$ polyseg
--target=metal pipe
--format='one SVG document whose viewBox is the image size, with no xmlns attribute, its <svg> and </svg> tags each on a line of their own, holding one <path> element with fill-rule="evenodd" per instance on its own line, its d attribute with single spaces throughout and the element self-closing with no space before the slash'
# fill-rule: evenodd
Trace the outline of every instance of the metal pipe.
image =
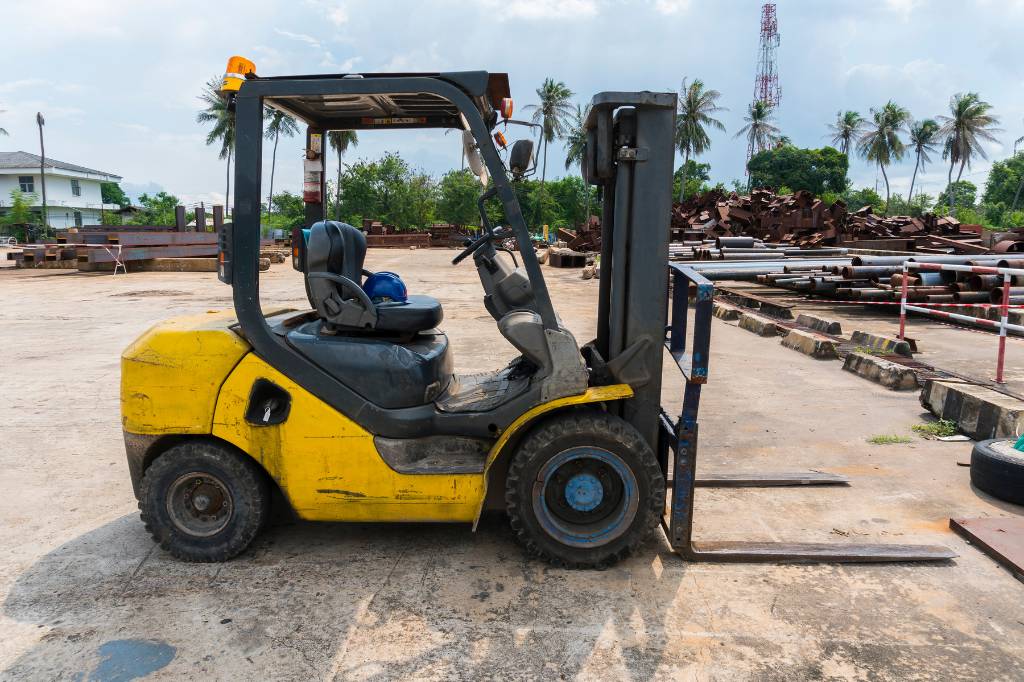
<svg viewBox="0 0 1024 682">
<path fill-rule="evenodd" d="M 999 286 L 992 289 L 988 293 L 989 301 L 993 303 L 998 303 L 1002 301 L 1006 289 L 1008 289 L 1008 296 L 1012 298 L 1017 297 L 1024 296 L 1024 287 L 1011 287 Z"/>
</svg>

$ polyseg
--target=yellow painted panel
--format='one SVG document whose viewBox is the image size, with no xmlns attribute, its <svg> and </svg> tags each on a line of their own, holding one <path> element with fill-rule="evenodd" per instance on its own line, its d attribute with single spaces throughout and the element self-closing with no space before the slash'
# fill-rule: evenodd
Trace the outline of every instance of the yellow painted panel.
<svg viewBox="0 0 1024 682">
<path fill-rule="evenodd" d="M 631 387 L 626 384 L 614 385 L 588 388 L 583 394 L 556 399 L 547 403 L 535 407 L 521 415 L 504 431 L 489 453 L 485 464 L 483 490 L 474 519 L 474 530 L 479 519 L 486 496 L 488 475 L 491 467 L 512 437 L 539 416 L 553 410 L 568 406 L 624 399 L 632 397 L 634 393 Z"/>
<path fill-rule="evenodd" d="M 482 499 L 483 479 L 482 474 L 401 474 L 388 467 L 377 451 L 371 434 L 268 365 L 256 355 L 250 354 L 240 362 L 222 388 L 213 423 L 213 434 L 239 447 L 260 462 L 279 485 L 300 517 L 311 520 L 338 521 L 429 521 L 472 522 Z M 260 377 L 271 381 L 290 393 L 292 401 L 288 418 L 282 425 L 254 426 L 245 421 L 244 414 L 253 383 Z"/>
<path fill-rule="evenodd" d="M 211 312 L 204 314 L 173 318 L 155 325 L 136 340 L 123 352 L 121 360 L 121 404 L 123 429 L 132 433 L 150 435 L 173 434 L 209 434 L 218 393 L 222 383 L 249 349 L 248 343 L 228 328 L 236 321 L 231 311 Z"/>
</svg>

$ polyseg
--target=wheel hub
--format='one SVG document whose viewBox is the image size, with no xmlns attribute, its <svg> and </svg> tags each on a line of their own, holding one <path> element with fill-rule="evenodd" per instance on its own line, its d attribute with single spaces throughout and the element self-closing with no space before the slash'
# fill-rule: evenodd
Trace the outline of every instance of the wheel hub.
<svg viewBox="0 0 1024 682">
<path fill-rule="evenodd" d="M 207 473 L 193 472 L 181 476 L 167 489 L 166 506 L 171 521 L 178 530 L 186 534 L 199 537 L 207 537 L 222 531 L 231 519 L 233 508 L 232 498 L 226 485 L 217 477 Z"/>
<path fill-rule="evenodd" d="M 588 512 L 599 506 L 604 496 L 602 484 L 597 477 L 589 473 L 581 473 L 571 477 L 565 486 L 565 498 L 570 507 L 577 511 Z"/>
</svg>

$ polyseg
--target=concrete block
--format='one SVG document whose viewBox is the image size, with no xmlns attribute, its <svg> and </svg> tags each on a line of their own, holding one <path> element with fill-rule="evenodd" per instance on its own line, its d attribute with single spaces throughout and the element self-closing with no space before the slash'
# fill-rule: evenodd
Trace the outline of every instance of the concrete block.
<svg viewBox="0 0 1024 682">
<path fill-rule="evenodd" d="M 976 440 L 1007 437 L 1014 437 L 1024 430 L 1024 401 L 1001 394 L 986 387 L 955 381 L 943 381 L 931 379 L 926 382 L 920 398 L 922 405 L 939 418 L 954 421 L 962 432 Z"/>
<path fill-rule="evenodd" d="M 851 339 L 854 346 L 859 346 L 888 353 L 902 355 L 906 357 L 912 357 L 912 351 L 909 342 L 900 340 L 897 338 L 857 330 L 853 332 Z"/>
<path fill-rule="evenodd" d="M 713 316 L 724 321 L 735 321 L 741 318 L 742 312 L 740 309 L 730 305 L 717 302 L 713 302 Z"/>
<path fill-rule="evenodd" d="M 782 340 L 782 345 L 789 348 L 818 359 L 837 359 L 836 342 L 831 339 L 809 332 L 798 330 L 790 330 Z"/>
<path fill-rule="evenodd" d="M 800 313 L 796 319 L 796 323 L 802 326 L 808 327 L 820 332 L 835 335 L 841 335 L 842 331 L 840 322 L 816 316 Z"/>
<path fill-rule="evenodd" d="M 898 364 L 863 352 L 852 352 L 846 358 L 843 369 L 893 390 L 909 390 L 918 388 L 918 382 L 914 371 Z"/>
<path fill-rule="evenodd" d="M 742 312 L 739 318 L 739 327 L 747 330 L 764 337 L 778 336 L 782 333 L 779 327 L 771 320 L 762 316 L 746 312 Z"/>
</svg>

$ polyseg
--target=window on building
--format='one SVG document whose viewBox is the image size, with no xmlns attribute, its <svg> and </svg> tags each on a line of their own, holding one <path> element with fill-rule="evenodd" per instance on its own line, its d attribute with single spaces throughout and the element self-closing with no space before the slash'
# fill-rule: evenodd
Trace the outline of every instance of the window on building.
<svg viewBox="0 0 1024 682">
<path fill-rule="evenodd" d="M 80 184 L 78 179 L 73 178 L 70 180 L 71 184 L 71 189 L 73 196 L 77 197 L 81 196 L 81 189 Z"/>
<path fill-rule="evenodd" d="M 33 176 L 19 176 L 18 180 L 19 180 L 20 191 L 26 193 L 34 193 L 34 180 Z"/>
<path fill-rule="evenodd" d="M 81 211 L 74 211 L 73 216 L 74 214 L 74 223 L 76 227 L 83 227 L 83 216 Z"/>
</svg>

